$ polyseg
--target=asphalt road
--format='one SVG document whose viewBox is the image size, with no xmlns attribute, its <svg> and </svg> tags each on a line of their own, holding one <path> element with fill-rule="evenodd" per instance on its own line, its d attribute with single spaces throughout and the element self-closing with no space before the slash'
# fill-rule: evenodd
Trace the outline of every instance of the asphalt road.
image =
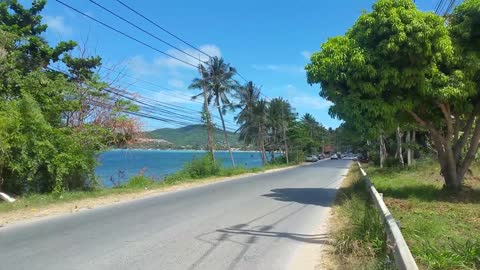
<svg viewBox="0 0 480 270">
<path fill-rule="evenodd" d="M 342 176 L 346 174 L 350 161 L 342 160 L 326 160 L 314 164 L 266 174 L 247 177 L 241 180 L 228 181 L 118 204 L 17 225 L 0 228 L 0 269 L 10 270 L 19 269 L 116 269 L 206 269 L 210 270 L 221 269 L 288 269 L 299 247 L 306 243 L 323 243 L 326 236 L 312 233 L 325 224 L 327 206 L 331 205 Z"/>
</svg>

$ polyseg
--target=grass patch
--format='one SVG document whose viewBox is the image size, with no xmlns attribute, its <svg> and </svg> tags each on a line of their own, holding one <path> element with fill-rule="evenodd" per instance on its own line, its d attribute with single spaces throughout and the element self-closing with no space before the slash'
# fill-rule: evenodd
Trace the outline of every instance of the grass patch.
<svg viewBox="0 0 480 270">
<path fill-rule="evenodd" d="M 183 169 L 178 172 L 168 176 L 163 181 L 159 182 L 142 175 L 135 176 L 131 178 L 125 183 L 113 188 L 105 188 L 101 187 L 93 188 L 87 191 L 75 191 L 58 193 L 42 194 L 29 194 L 16 198 L 17 200 L 13 203 L 7 203 L 0 200 L 0 213 L 4 213 L 24 209 L 38 209 L 47 207 L 51 205 L 58 205 L 76 201 L 126 194 L 139 193 L 146 189 L 153 190 L 159 190 L 183 184 L 208 182 L 219 178 L 239 175 L 247 173 L 254 173 L 261 172 L 272 169 L 291 166 L 296 164 L 271 164 L 256 168 L 248 169 L 243 167 L 229 168 L 224 168 L 212 163 L 204 158 L 194 160 L 190 163 L 185 165 Z"/>
<path fill-rule="evenodd" d="M 439 175 L 440 169 L 434 161 L 424 161 L 419 163 L 414 167 L 402 170 L 398 169 L 381 169 L 374 167 L 368 168 L 368 173 L 379 192 L 384 193 L 384 200 L 396 219 L 400 221 L 403 234 L 420 268 L 425 269 L 480 269 L 480 167 L 478 163 L 472 166 L 471 174 L 467 177 L 463 191 L 457 194 L 450 193 L 442 189 L 444 179 Z"/>
<path fill-rule="evenodd" d="M 332 265 L 328 265 L 324 268 L 331 269 L 392 269 L 392 262 L 386 252 L 387 250 L 384 227 L 371 199 L 357 166 L 353 166 L 350 170 L 337 194 L 334 206 L 332 210 L 333 215 L 329 224 L 333 247 L 326 251 L 327 259 Z"/>
</svg>

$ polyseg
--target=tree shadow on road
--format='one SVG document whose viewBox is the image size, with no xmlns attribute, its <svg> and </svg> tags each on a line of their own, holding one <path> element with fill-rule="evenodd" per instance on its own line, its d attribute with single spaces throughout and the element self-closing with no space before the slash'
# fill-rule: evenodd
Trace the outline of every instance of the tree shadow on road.
<svg viewBox="0 0 480 270">
<path fill-rule="evenodd" d="M 242 229 L 227 228 L 218 230 L 216 231 L 220 232 L 230 234 L 244 235 L 258 237 L 265 237 L 282 238 L 289 239 L 306 243 L 319 244 L 329 244 L 328 235 L 324 234 L 303 234 L 283 232 L 264 230 Z"/>
<path fill-rule="evenodd" d="M 294 202 L 307 205 L 314 205 L 319 206 L 328 207 L 332 205 L 335 198 L 335 194 L 337 193 L 337 189 L 329 188 L 280 188 L 271 190 L 271 193 L 262 195 L 263 196 L 272 198 L 279 201 L 288 202 Z"/>
</svg>

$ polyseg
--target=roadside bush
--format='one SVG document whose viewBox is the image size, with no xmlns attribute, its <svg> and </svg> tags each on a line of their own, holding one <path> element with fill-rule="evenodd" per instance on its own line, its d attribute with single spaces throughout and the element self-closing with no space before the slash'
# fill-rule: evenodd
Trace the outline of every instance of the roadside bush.
<svg viewBox="0 0 480 270">
<path fill-rule="evenodd" d="M 281 155 L 283 156 L 278 156 L 273 159 L 269 162 L 269 164 L 276 165 L 286 164 L 286 160 L 285 156 Z"/>
<path fill-rule="evenodd" d="M 59 192 L 73 190 L 82 190 L 93 187 L 95 183 L 93 173 L 96 162 L 94 153 L 98 149 L 96 143 L 92 146 L 89 141 L 96 137 L 86 131 L 73 131 L 68 129 L 54 128 L 45 118 L 38 103 L 28 94 L 24 94 L 21 98 L 3 105 L 0 111 L 0 139 L 1 143 L 0 160 L 1 165 L 0 178 L 3 179 L 3 184 L 0 188 L 9 193 L 20 195 L 27 192 L 32 193 L 40 193 Z"/>
<path fill-rule="evenodd" d="M 212 155 L 208 154 L 201 158 L 194 158 L 191 162 L 186 164 L 183 169 L 190 177 L 196 179 L 215 175 L 221 170 L 221 166 L 219 162 L 215 161 Z"/>
<path fill-rule="evenodd" d="M 154 184 L 156 182 L 151 178 L 143 175 L 139 175 L 131 178 L 123 185 L 122 186 L 122 187 L 131 188 L 143 188 L 148 187 Z"/>
<path fill-rule="evenodd" d="M 352 176 L 350 171 L 350 177 L 356 177 L 347 188 L 342 188 L 339 192 L 337 200 L 340 205 L 339 209 L 339 213 L 342 219 L 342 224 L 349 224 L 341 226 L 334 234 L 334 252 L 339 255 L 341 268 L 356 269 L 394 269 L 392 261 L 387 253 L 387 245 L 385 231 L 379 215 L 375 208 L 363 181 L 359 176 Z"/>
<path fill-rule="evenodd" d="M 300 163 L 304 162 L 305 158 L 305 152 L 301 150 L 293 150 L 288 153 L 289 158 L 289 161 L 292 163 Z"/>
</svg>

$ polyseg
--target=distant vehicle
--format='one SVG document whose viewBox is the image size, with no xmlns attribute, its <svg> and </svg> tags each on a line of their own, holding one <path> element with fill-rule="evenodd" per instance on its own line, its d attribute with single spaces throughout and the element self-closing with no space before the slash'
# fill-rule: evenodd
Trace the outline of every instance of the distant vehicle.
<svg viewBox="0 0 480 270">
<path fill-rule="evenodd" d="M 368 163 L 369 161 L 369 160 L 368 156 L 364 155 L 362 155 L 357 158 L 359 162 L 364 163 Z"/>
<path fill-rule="evenodd" d="M 325 155 L 324 154 L 320 154 L 316 156 L 318 157 L 317 158 L 320 160 L 325 158 Z"/>
<path fill-rule="evenodd" d="M 339 158 L 338 154 L 332 154 L 330 158 L 333 160 L 338 160 Z"/>
<path fill-rule="evenodd" d="M 318 160 L 317 156 L 313 155 L 308 155 L 307 157 L 306 155 L 305 161 L 308 162 L 317 162 Z"/>
</svg>

